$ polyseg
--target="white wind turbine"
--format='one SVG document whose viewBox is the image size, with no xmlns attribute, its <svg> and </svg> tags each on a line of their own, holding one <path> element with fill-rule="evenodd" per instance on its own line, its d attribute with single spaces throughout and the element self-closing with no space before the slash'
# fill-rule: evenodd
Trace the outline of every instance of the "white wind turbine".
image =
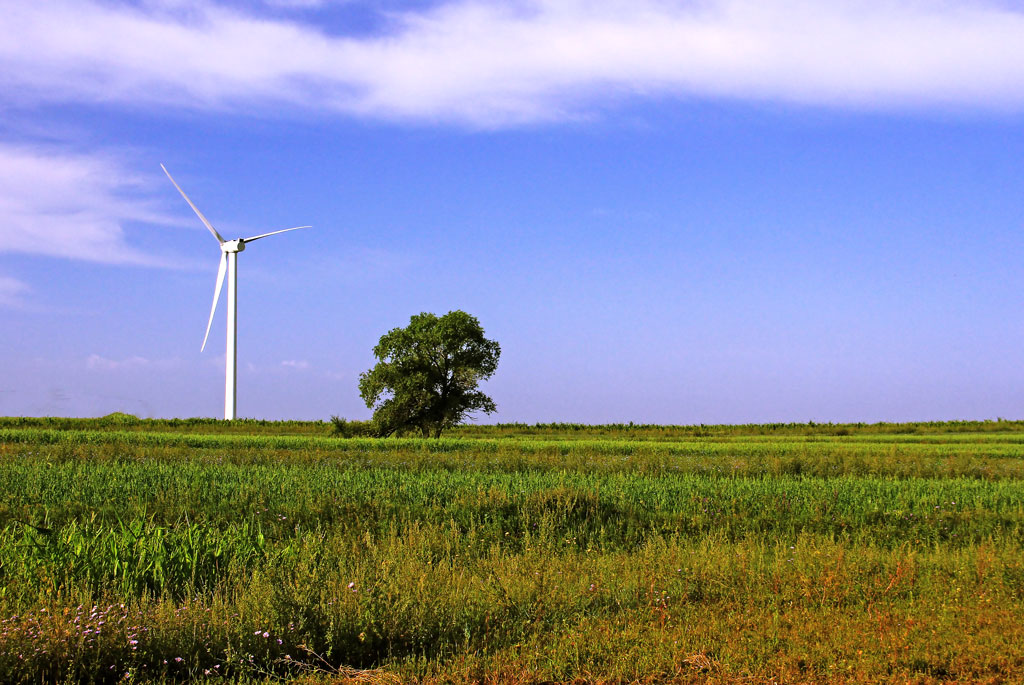
<svg viewBox="0 0 1024 685">
<path fill-rule="evenodd" d="M 208 323 L 201 350 L 205 348 L 223 284 L 226 271 L 228 278 L 228 299 L 224 417 L 226 421 L 236 419 L 237 363 L 237 256 L 239 252 L 244 251 L 246 244 L 265 237 L 311 226 L 300 226 L 266 233 L 247 238 L 241 238 L 227 241 L 219 234 L 171 176 L 165 167 L 161 164 L 162 169 L 180 193 L 218 242 L 222 253 L 219 265 L 214 295 Z"/>
</svg>

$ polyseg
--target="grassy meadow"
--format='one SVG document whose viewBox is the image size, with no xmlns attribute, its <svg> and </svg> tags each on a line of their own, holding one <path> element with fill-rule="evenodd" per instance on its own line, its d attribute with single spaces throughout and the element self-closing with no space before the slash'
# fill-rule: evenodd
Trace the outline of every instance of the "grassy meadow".
<svg viewBox="0 0 1024 685">
<path fill-rule="evenodd" d="M 0 682 L 644 682 L 1024 682 L 1024 421 L 899 424 L 779 424 L 744 426 L 584 426 L 572 424 L 465 426 L 439 440 L 336 438 L 330 422 L 143 420 L 118 414 L 104 419 L 0 418 Z"/>
</svg>

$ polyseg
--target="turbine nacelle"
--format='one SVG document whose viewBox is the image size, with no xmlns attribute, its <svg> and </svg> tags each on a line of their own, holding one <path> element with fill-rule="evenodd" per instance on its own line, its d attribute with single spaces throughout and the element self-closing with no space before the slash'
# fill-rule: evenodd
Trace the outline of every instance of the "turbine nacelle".
<svg viewBox="0 0 1024 685">
<path fill-rule="evenodd" d="M 235 253 L 244 251 L 245 247 L 245 239 L 237 239 L 235 240 L 225 241 L 219 245 L 223 253 Z"/>
</svg>

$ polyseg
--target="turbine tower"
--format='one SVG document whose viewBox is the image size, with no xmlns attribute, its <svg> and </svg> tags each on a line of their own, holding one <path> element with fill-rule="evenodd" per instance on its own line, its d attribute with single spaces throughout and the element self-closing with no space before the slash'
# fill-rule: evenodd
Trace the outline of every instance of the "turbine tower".
<svg viewBox="0 0 1024 685">
<path fill-rule="evenodd" d="M 237 262 L 238 253 L 243 252 L 247 244 L 272 235 L 309 227 L 301 226 L 265 233 L 251 237 L 226 240 L 221 236 L 185 193 L 162 164 L 162 169 L 182 196 L 219 243 L 221 254 L 212 306 L 201 350 L 205 348 L 226 274 L 228 283 L 225 390 L 224 413 L 225 420 L 234 420 L 237 416 Z"/>
</svg>

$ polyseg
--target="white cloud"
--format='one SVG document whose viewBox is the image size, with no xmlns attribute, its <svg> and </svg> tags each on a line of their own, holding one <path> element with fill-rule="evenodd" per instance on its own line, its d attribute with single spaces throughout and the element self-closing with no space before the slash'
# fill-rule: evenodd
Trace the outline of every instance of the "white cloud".
<svg viewBox="0 0 1024 685">
<path fill-rule="evenodd" d="M 24 305 L 23 297 L 31 291 L 30 285 L 12 277 L 0 275 L 0 306 L 7 307 L 20 307 Z"/>
<path fill-rule="evenodd" d="M 105 370 L 105 371 L 148 367 L 152 362 L 146 358 L 138 356 L 133 356 L 120 360 L 108 359 L 96 354 L 91 354 L 86 361 L 86 368 L 94 370 Z"/>
<path fill-rule="evenodd" d="M 304 360 L 286 360 L 281 362 L 281 366 L 288 368 L 299 370 L 306 370 L 310 368 L 309 362 Z"/>
<path fill-rule="evenodd" d="M 151 2 L 142 6 L 83 0 L 53 0 L 9 5 L 0 16 L 0 84 L 7 100 L 21 103 L 79 101 L 209 108 L 239 108 L 275 104 L 377 117 L 457 121 L 488 126 L 586 115 L 614 100 L 632 97 L 702 97 L 752 99 L 831 106 L 878 107 L 948 106 L 1019 111 L 1024 108 L 1024 10 L 1000 0 L 927 1 L 923 0 L 521 0 L 514 2 L 454 0 L 426 10 L 392 13 L 387 33 L 360 36 L 331 34 L 330 27 L 260 15 L 255 4 L 244 11 L 209 2 Z"/>
<path fill-rule="evenodd" d="M 264 4 L 271 7 L 276 7 L 284 9 L 309 9 L 322 7 L 328 3 L 328 0 L 263 0 Z"/>
<path fill-rule="evenodd" d="M 120 359 L 109 359 L 97 354 L 91 354 L 86 360 L 86 368 L 93 370 L 110 371 L 129 370 L 143 368 L 159 368 L 166 369 L 178 366 L 180 362 L 176 359 L 162 359 L 154 360 L 136 355 Z"/>
<path fill-rule="evenodd" d="M 153 209 L 149 202 L 139 197 L 139 190 L 145 185 L 142 178 L 128 171 L 113 158 L 20 145 L 0 144 L 0 252 L 17 252 L 88 260 L 100 262 L 167 265 L 161 258 L 131 247 L 125 239 L 124 223 L 135 221 L 167 224 L 171 221 Z"/>
</svg>

